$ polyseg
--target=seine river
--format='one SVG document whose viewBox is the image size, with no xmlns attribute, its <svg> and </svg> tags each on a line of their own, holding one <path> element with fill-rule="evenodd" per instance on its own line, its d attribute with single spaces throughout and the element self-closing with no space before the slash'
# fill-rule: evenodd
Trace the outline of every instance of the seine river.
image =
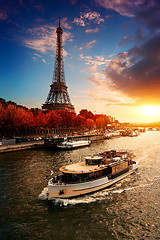
<svg viewBox="0 0 160 240">
<path fill-rule="evenodd" d="M 47 150 L 31 150 L 2 154 L 0 156 L 0 239 L 3 240 L 33 239 L 37 240 L 79 240 L 83 239 L 87 240 L 134 239 L 160 239 L 160 132 L 151 132 L 149 131 L 137 137 L 124 137 L 101 141 L 94 143 L 89 147 L 66 152 L 59 152 Z M 49 206 L 45 200 L 42 200 L 43 196 L 41 193 L 46 186 L 52 169 L 56 174 L 59 167 L 70 162 L 77 162 L 85 155 L 101 152 L 112 149 L 132 151 L 136 155 L 135 159 L 139 161 L 139 168 L 136 172 L 114 185 L 109 190 L 105 190 L 89 195 L 80 198 L 58 202 L 54 206 Z"/>
</svg>

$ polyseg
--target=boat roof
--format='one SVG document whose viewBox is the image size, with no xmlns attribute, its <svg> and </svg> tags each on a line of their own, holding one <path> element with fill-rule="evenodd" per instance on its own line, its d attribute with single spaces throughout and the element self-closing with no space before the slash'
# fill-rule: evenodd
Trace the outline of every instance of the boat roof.
<svg viewBox="0 0 160 240">
<path fill-rule="evenodd" d="M 95 165 L 88 165 L 84 162 L 79 162 L 77 163 L 65 166 L 62 166 L 59 170 L 64 173 L 80 174 L 84 173 L 88 173 L 98 171 L 107 167 L 107 165 L 99 165 L 101 166 Z"/>
<path fill-rule="evenodd" d="M 99 171 L 104 169 L 108 167 L 112 167 L 116 165 L 121 164 L 124 160 L 123 161 L 122 155 L 126 154 L 127 152 L 117 152 L 118 155 L 120 153 L 121 155 L 121 157 L 117 156 L 119 155 L 109 158 L 106 159 L 109 160 L 108 164 L 103 164 L 97 165 L 99 164 L 90 165 L 86 164 L 86 162 L 85 161 L 72 164 L 60 167 L 59 170 L 64 173 L 74 174 L 78 174 L 89 173 Z M 85 160 L 98 160 L 103 159 L 103 158 L 107 152 L 108 153 L 116 152 L 116 151 L 111 150 L 113 151 L 108 151 L 104 153 L 95 155 L 90 155 L 85 157 Z"/>
</svg>

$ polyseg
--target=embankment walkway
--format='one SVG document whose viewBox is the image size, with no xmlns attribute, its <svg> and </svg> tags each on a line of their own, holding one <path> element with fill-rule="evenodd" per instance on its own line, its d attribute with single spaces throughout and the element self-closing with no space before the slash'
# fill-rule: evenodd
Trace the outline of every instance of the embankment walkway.
<svg viewBox="0 0 160 240">
<path fill-rule="evenodd" d="M 0 146 L 0 153 L 4 153 L 17 151 L 30 149 L 34 149 L 43 148 L 44 146 L 44 141 L 34 141 L 32 142 L 28 142 L 13 144 L 15 145 Z"/>
</svg>

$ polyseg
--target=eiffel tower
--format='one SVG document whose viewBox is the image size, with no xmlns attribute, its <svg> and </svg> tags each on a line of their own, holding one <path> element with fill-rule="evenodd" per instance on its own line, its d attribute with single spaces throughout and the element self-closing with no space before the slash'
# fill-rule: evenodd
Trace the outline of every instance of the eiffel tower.
<svg viewBox="0 0 160 240">
<path fill-rule="evenodd" d="M 59 26 L 56 31 L 57 35 L 56 54 L 55 58 L 55 62 L 54 73 L 52 83 L 50 86 L 50 90 L 47 98 L 45 104 L 42 105 L 42 109 L 51 110 L 68 110 L 74 112 L 75 112 L 74 106 L 71 103 L 67 89 L 66 82 L 65 84 L 64 66 L 63 57 L 62 38 L 63 31 L 62 29 L 59 21 Z"/>
</svg>

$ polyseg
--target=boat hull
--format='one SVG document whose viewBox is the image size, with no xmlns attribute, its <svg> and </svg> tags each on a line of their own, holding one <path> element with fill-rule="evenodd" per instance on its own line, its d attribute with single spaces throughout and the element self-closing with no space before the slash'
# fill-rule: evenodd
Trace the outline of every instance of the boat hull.
<svg viewBox="0 0 160 240">
<path fill-rule="evenodd" d="M 92 141 L 79 141 L 78 143 L 78 141 L 74 143 L 68 143 L 67 145 L 67 143 L 63 145 L 63 142 L 61 145 L 57 145 L 57 149 L 60 150 L 71 150 L 84 147 L 90 146 L 91 142 Z"/>
<path fill-rule="evenodd" d="M 132 165 L 130 170 L 117 177 L 113 179 L 108 179 L 108 177 L 106 176 L 102 178 L 96 180 L 80 183 L 68 184 L 64 185 L 66 184 L 59 185 L 61 184 L 55 185 L 54 185 L 50 183 L 48 185 L 48 200 L 54 200 L 58 198 L 63 199 L 73 198 L 81 196 L 87 194 L 95 192 L 109 187 L 115 183 L 126 177 L 131 174 L 138 168 L 138 164 L 137 163 L 133 165 Z"/>
<path fill-rule="evenodd" d="M 72 150 L 85 147 L 90 146 L 91 143 L 83 145 L 82 145 L 70 147 L 64 147 L 58 146 L 56 147 L 58 151 L 59 150 L 63 150 L 61 151 L 66 150 Z"/>
</svg>

